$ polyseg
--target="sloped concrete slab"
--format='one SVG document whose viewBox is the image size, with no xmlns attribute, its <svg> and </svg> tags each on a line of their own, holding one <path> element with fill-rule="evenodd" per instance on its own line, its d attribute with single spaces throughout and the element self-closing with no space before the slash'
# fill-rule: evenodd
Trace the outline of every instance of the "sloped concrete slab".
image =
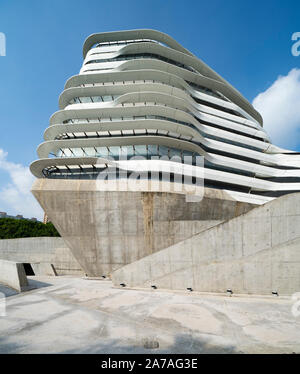
<svg viewBox="0 0 300 374">
<path fill-rule="evenodd" d="M 159 288 L 180 289 L 186 289 L 190 287 L 195 290 L 207 292 L 225 292 L 230 288 L 234 293 L 259 294 L 270 294 L 274 291 L 287 296 L 300 291 L 300 192 L 281 197 L 246 213 L 203 231 L 170 247 L 157 252 L 115 271 L 112 275 L 113 282 L 117 286 L 122 283 L 130 287 L 147 287 L 154 284 Z"/>
</svg>

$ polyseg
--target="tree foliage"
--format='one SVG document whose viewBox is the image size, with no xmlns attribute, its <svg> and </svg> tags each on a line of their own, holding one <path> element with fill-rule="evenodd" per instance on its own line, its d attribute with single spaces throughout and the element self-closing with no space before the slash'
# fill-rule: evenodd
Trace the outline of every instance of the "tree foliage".
<svg viewBox="0 0 300 374">
<path fill-rule="evenodd" d="M 21 220 L 10 218 L 0 218 L 0 239 L 11 239 L 15 238 L 36 237 L 58 237 L 60 236 L 56 229 L 52 223 L 42 224 L 44 223 L 27 220 Z"/>
</svg>

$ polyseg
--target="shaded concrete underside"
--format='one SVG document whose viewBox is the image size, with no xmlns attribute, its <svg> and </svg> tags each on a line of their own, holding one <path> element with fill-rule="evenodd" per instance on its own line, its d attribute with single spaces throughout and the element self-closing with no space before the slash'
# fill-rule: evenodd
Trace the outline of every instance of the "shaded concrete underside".
<svg viewBox="0 0 300 374">
<path fill-rule="evenodd" d="M 182 292 L 112 289 L 110 281 L 99 281 L 65 277 L 35 277 L 42 288 L 23 294 L 7 298 L 7 316 L 0 319 L 0 353 L 177 353 L 300 353 L 300 320 L 291 314 L 292 300 L 279 298 L 231 297 Z M 159 349 L 144 349 L 145 341 L 154 341 L 159 343 Z"/>
<path fill-rule="evenodd" d="M 40 179 L 34 183 L 32 192 L 71 250 L 74 256 L 87 275 L 92 276 L 110 275 L 114 270 L 168 247 L 226 220 L 248 211 L 254 207 L 252 204 L 237 202 L 219 190 L 205 189 L 204 197 L 201 201 L 187 202 L 185 193 L 142 191 L 105 191 L 99 181 L 77 180 L 62 180 Z"/>
</svg>

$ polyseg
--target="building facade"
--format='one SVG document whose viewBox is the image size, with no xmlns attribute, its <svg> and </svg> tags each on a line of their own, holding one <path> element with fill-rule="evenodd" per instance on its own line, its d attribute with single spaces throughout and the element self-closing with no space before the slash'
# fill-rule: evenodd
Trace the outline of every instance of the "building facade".
<svg viewBox="0 0 300 374">
<path fill-rule="evenodd" d="M 300 191 L 300 154 L 273 145 L 263 126 L 262 117 L 239 92 L 202 61 L 166 34 L 153 30 L 132 30 L 94 34 L 88 37 L 83 46 L 83 63 L 79 74 L 68 79 L 59 100 L 59 111 L 53 114 L 44 135 L 44 141 L 38 148 L 39 159 L 31 164 L 31 171 L 38 178 L 32 191 L 60 233 L 87 274 L 95 276 L 108 275 L 119 268 L 183 240 L 197 233 L 288 193 Z M 186 190 L 175 190 L 178 184 L 197 186 L 192 194 L 202 193 L 201 201 L 188 201 Z M 145 184 L 129 189 L 128 184 L 132 175 Z M 156 185 L 148 185 L 153 178 Z M 168 178 L 163 174 L 168 170 Z"/>
<path fill-rule="evenodd" d="M 151 170 L 151 158 L 193 157 L 200 155 L 204 157 L 205 186 L 243 193 L 250 195 L 275 196 L 300 189 L 299 155 L 273 145 L 263 128 L 262 118 L 242 95 L 211 69 L 168 36 L 153 30 L 130 31 L 98 34 L 90 36 L 84 44 L 84 61 L 79 75 L 69 78 L 59 100 L 60 110 L 53 115 L 44 136 L 45 140 L 38 148 L 39 160 L 32 164 L 31 169 L 36 177 L 57 178 L 94 179 L 103 168 L 107 159 L 112 161 L 114 167 L 122 170 L 122 153 L 129 159 L 139 155 L 150 161 L 147 170 Z M 131 163 L 126 163 L 129 170 Z"/>
</svg>

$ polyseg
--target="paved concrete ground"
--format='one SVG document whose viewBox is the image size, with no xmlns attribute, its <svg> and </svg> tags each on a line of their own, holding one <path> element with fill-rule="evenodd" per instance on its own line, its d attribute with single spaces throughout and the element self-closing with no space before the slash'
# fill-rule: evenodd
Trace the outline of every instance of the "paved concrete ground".
<svg viewBox="0 0 300 374">
<path fill-rule="evenodd" d="M 195 293 L 152 290 L 134 290 L 113 288 L 111 282 L 69 277 L 30 277 L 30 283 L 40 288 L 22 294 L 9 296 L 7 300 L 7 317 L 0 317 L 0 353 L 187 353 L 300 353 L 300 317 L 296 318 L 291 313 L 292 300 L 282 298 L 269 298 L 209 295 Z M 148 349 L 143 346 L 153 346 L 154 342 L 159 342 L 159 349 Z"/>
</svg>

